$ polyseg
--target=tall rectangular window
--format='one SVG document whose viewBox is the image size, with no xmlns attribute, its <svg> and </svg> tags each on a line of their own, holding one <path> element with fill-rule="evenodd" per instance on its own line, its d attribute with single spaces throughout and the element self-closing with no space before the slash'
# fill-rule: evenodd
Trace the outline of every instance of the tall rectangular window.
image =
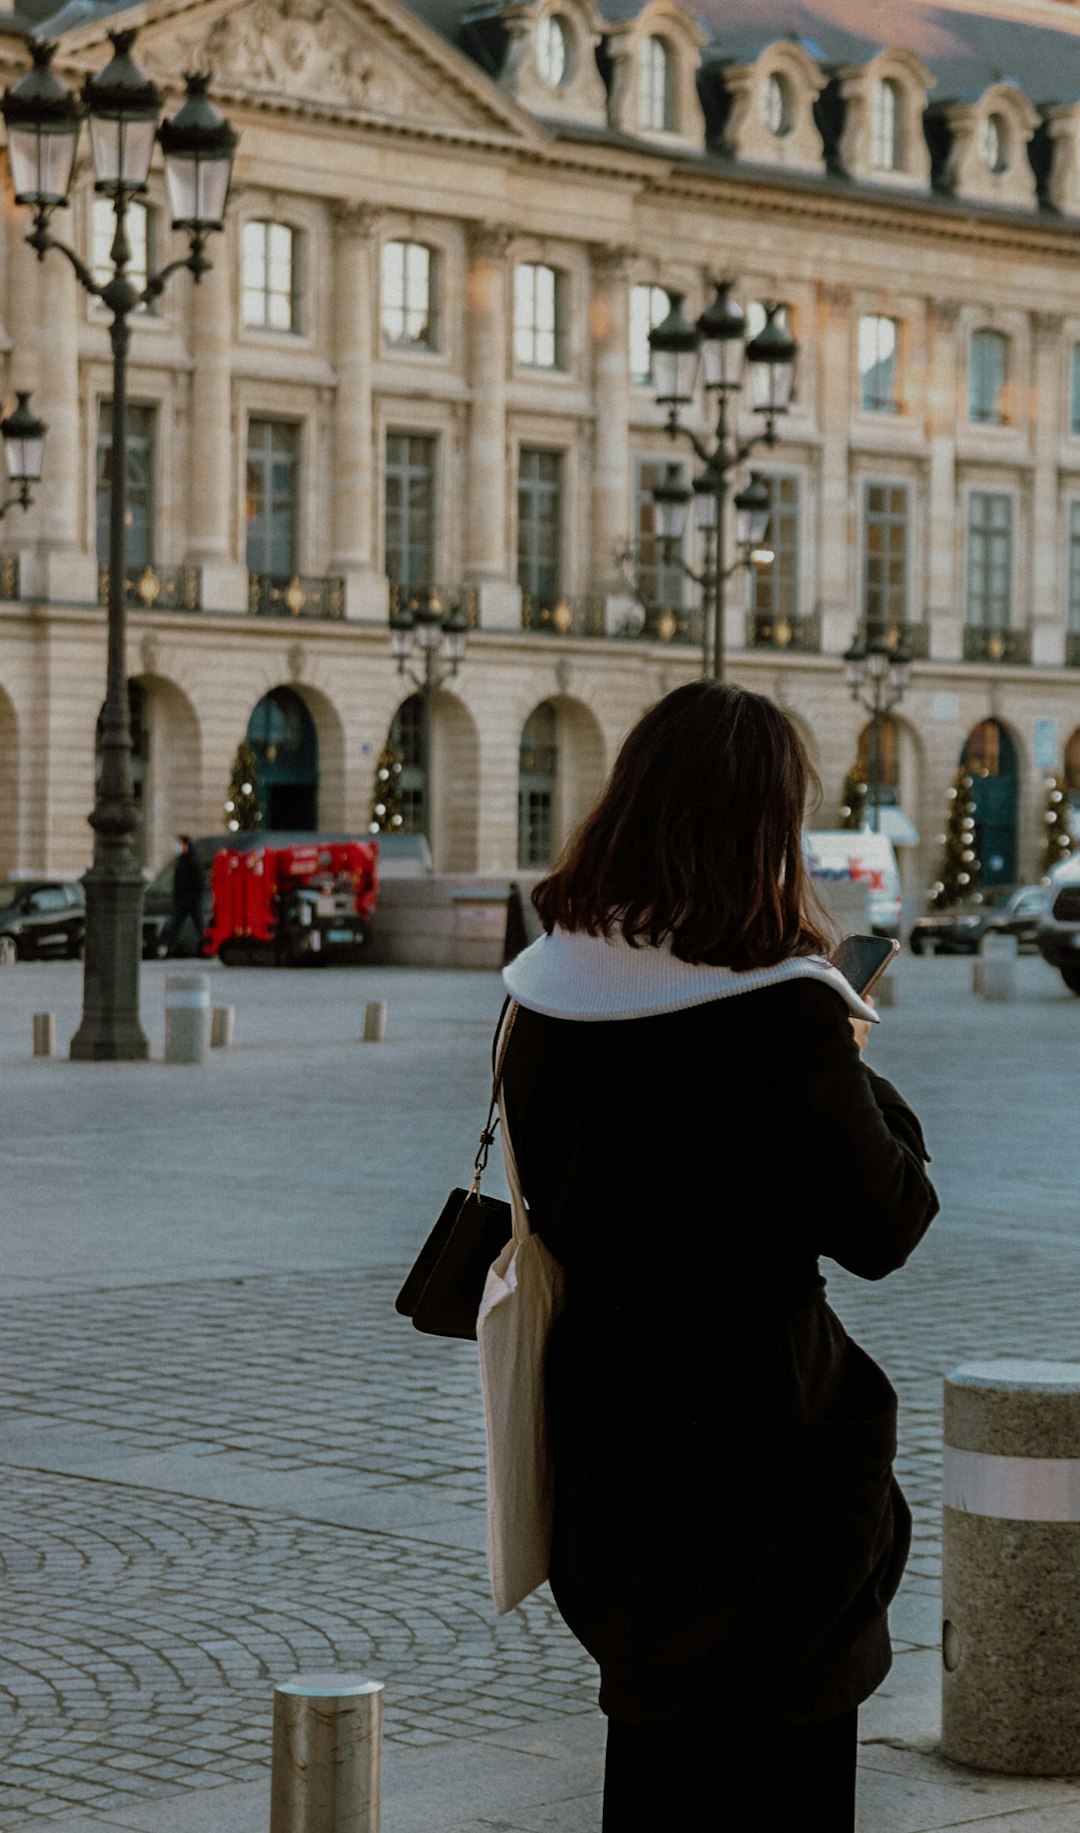
<svg viewBox="0 0 1080 1833">
<path fill-rule="evenodd" d="M 522 447 L 519 453 L 518 480 L 518 582 L 527 596 L 546 601 L 557 598 L 561 589 L 562 551 L 562 453 L 545 449 Z"/>
<path fill-rule="evenodd" d="M 899 329 L 897 320 L 877 314 L 863 316 L 859 323 L 859 347 L 860 399 L 863 412 L 896 413 L 898 409 L 897 389 L 898 377 Z"/>
<path fill-rule="evenodd" d="M 293 230 L 284 224 L 254 219 L 244 224 L 242 242 L 243 321 L 246 328 L 291 332 L 299 331 L 299 281 L 298 238 Z"/>
<path fill-rule="evenodd" d="M 427 246 L 417 242 L 394 240 L 384 244 L 382 252 L 382 279 L 381 310 L 383 337 L 387 345 L 400 349 L 431 350 L 436 349 L 436 332 L 435 263 L 432 252 Z"/>
<path fill-rule="evenodd" d="M 981 328 L 973 332 L 970 343 L 969 364 L 969 421 L 974 424 L 995 425 L 1003 424 L 1005 419 L 1005 387 L 1007 378 L 1008 340 L 1003 333 Z"/>
<path fill-rule="evenodd" d="M 664 545 L 659 538 L 657 510 L 652 494 L 654 487 L 664 479 L 668 461 L 643 459 L 638 461 L 636 469 L 635 510 L 636 550 L 636 584 L 639 595 L 651 608 L 681 610 L 684 605 L 684 573 L 674 558 L 666 561 Z M 683 483 L 687 481 L 684 468 Z"/>
<path fill-rule="evenodd" d="M 246 472 L 246 563 L 249 572 L 291 578 L 297 571 L 300 428 L 295 422 L 253 418 L 249 423 Z"/>
<path fill-rule="evenodd" d="M 1069 513 L 1068 589 L 1067 628 L 1070 635 L 1080 635 L 1080 499 L 1070 502 Z"/>
<path fill-rule="evenodd" d="M 126 272 L 133 287 L 140 291 L 145 288 L 154 259 L 154 222 L 152 212 L 146 204 L 134 198 L 128 204 L 126 227 L 131 256 Z M 114 272 L 111 255 L 116 229 L 116 220 L 112 202 L 108 197 L 94 197 L 92 205 L 92 230 L 91 267 L 94 279 L 101 284 L 107 284 Z M 153 311 L 153 306 L 141 306 L 140 312 Z"/>
<path fill-rule="evenodd" d="M 670 312 L 670 296 L 664 288 L 654 284 L 639 284 L 631 288 L 629 306 L 629 333 L 631 381 L 638 386 L 649 386 L 652 380 L 651 352 L 648 335 Z"/>
<path fill-rule="evenodd" d="M 769 488 L 771 504 L 770 519 L 763 545 L 774 553 L 771 564 L 751 569 L 751 608 L 754 613 L 776 619 L 782 617 L 793 618 L 799 614 L 800 485 L 798 477 L 788 474 L 763 474 L 763 480 Z"/>
<path fill-rule="evenodd" d="M 433 436 L 390 431 L 386 440 L 385 483 L 385 570 L 392 583 L 408 588 L 434 584 L 435 568 L 435 485 L 436 441 Z"/>
<path fill-rule="evenodd" d="M 516 266 L 514 287 L 514 337 L 515 359 L 520 367 L 559 368 L 563 367 L 563 290 L 562 277 L 552 267 L 541 264 L 525 263 Z"/>
<path fill-rule="evenodd" d="M 863 599 L 862 612 L 869 634 L 880 635 L 908 620 L 910 495 L 907 485 L 869 481 L 865 486 L 863 504 Z"/>
<path fill-rule="evenodd" d="M 153 563 L 157 415 L 154 407 L 129 403 L 127 410 L 127 488 L 126 565 L 128 569 L 141 568 Z M 98 561 L 103 564 L 108 563 L 112 467 L 112 402 L 104 399 L 99 404 L 96 465 L 96 536 Z"/>
<path fill-rule="evenodd" d="M 969 627 L 985 630 L 1007 631 L 1011 624 L 1013 544 L 1013 501 L 1011 495 L 997 492 L 971 491 L 968 504 L 967 623 Z"/>
</svg>

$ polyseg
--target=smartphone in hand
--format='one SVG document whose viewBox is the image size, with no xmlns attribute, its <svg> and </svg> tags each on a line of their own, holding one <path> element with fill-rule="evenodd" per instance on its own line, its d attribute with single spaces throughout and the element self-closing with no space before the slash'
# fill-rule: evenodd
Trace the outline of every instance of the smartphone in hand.
<svg viewBox="0 0 1080 1833">
<path fill-rule="evenodd" d="M 853 935 L 844 939 L 830 957 L 831 964 L 838 968 L 859 995 L 864 997 L 871 992 L 900 948 L 898 940 L 868 935 Z"/>
</svg>

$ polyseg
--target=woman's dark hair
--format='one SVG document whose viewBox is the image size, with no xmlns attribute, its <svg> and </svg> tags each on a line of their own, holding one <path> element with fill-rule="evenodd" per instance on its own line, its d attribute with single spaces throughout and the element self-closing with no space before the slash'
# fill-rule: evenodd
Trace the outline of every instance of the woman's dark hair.
<svg viewBox="0 0 1080 1833">
<path fill-rule="evenodd" d="M 619 931 L 631 945 L 669 943 L 675 956 L 688 962 L 748 969 L 771 965 L 791 956 L 827 952 L 835 939 L 802 862 L 801 830 L 808 788 L 821 789 L 794 723 L 768 698 L 731 685 L 698 681 L 669 693 L 643 716 L 623 743 L 607 786 L 551 874 L 536 887 L 532 899 L 548 934 L 556 927 L 596 936 Z"/>
</svg>

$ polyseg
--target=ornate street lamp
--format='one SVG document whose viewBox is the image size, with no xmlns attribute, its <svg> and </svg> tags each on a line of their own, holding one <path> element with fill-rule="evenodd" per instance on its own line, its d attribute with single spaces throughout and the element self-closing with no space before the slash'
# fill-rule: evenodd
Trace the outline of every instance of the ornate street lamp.
<svg viewBox="0 0 1080 1833">
<path fill-rule="evenodd" d="M 66 256 L 83 288 L 110 312 L 113 367 L 110 489 L 107 686 L 101 725 L 101 767 L 90 824 L 94 832 L 93 864 L 85 879 L 86 909 L 83 1017 L 71 1046 L 72 1058 L 84 1060 L 144 1060 L 149 1051 L 138 1012 L 142 884 L 131 846 L 136 825 L 125 660 L 126 637 L 127 373 L 131 314 L 160 295 L 173 274 L 186 269 L 197 284 L 209 266 L 203 251 L 209 235 L 222 227 L 237 137 L 209 99 L 205 75 L 187 77 L 187 97 L 175 116 L 158 127 L 164 96 L 130 58 L 136 32 L 111 32 L 113 55 L 105 69 L 85 82 L 78 100 L 51 69 L 57 45 L 38 41 L 31 44 L 32 70 L 1 100 L 16 202 L 33 210 L 33 231 L 27 239 L 41 261 L 52 248 Z M 115 222 L 109 278 L 101 283 L 73 250 L 50 233 L 55 210 L 66 207 L 83 117 L 88 117 L 96 192 L 111 199 Z M 162 146 L 174 228 L 188 236 L 189 252 L 148 278 L 141 291 L 131 283 L 127 218 L 132 200 L 145 192 L 155 143 Z"/>
<path fill-rule="evenodd" d="M 30 391 L 17 391 L 17 404 L 12 413 L 0 421 L 0 439 L 3 443 L 7 475 L 14 492 L 0 506 L 0 520 L 15 505 L 27 510 L 33 502 L 32 489 L 41 480 L 47 424 L 30 409 Z"/>
<path fill-rule="evenodd" d="M 891 648 L 880 635 L 873 635 L 864 643 L 857 632 L 844 657 L 846 679 L 852 699 L 870 714 L 871 722 L 868 794 L 872 831 L 879 832 L 882 783 L 881 727 L 883 719 L 900 704 L 910 682 L 911 655 L 902 642 Z"/>
<path fill-rule="evenodd" d="M 745 314 L 732 296 L 731 281 L 716 282 L 715 296 L 694 324 L 683 315 L 683 295 L 671 294 L 671 311 L 649 336 L 657 403 L 667 409 L 666 429 L 671 438 L 685 437 L 706 468 L 693 483 L 698 526 L 705 532 L 706 558 L 700 574 L 687 571 L 702 587 L 704 614 L 704 672 L 722 680 L 724 657 L 723 606 L 725 581 L 739 568 L 771 558 L 761 546 L 768 526 L 768 490 L 759 475 L 750 500 L 740 491 L 739 559 L 725 570 L 727 498 L 733 473 L 759 444 L 775 445 L 777 421 L 787 411 L 792 395 L 797 346 L 784 321 L 782 306 L 771 301 L 765 305 L 765 324 L 747 343 Z M 693 400 L 699 360 L 706 392 L 716 396 L 716 425 L 711 446 L 681 422 L 681 413 Z M 732 426 L 735 400 L 742 390 L 744 369 L 749 371 L 752 407 L 765 418 L 763 431 L 740 443 Z M 652 491 L 663 527 L 665 485 Z M 761 523 L 763 497 L 766 513 Z"/>
<path fill-rule="evenodd" d="M 432 841 L 432 745 L 434 696 L 448 680 L 456 676 L 465 658 L 469 632 L 468 620 L 458 604 L 445 614 L 441 601 L 432 593 L 427 600 L 411 609 L 397 610 L 389 619 L 391 653 L 397 664 L 397 673 L 407 677 L 421 700 L 420 764 L 422 783 L 422 831 L 430 846 Z M 419 664 L 418 668 L 410 666 L 415 658 Z"/>
</svg>

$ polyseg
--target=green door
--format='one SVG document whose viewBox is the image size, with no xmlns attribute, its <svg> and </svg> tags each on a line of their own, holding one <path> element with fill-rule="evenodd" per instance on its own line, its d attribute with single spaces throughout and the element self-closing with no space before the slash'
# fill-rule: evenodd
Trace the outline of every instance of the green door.
<svg viewBox="0 0 1080 1833">
<path fill-rule="evenodd" d="M 1018 773 L 1015 748 L 1007 731 L 995 720 L 986 720 L 973 729 L 966 743 L 961 761 L 972 777 L 976 848 L 980 864 L 982 884 L 987 887 L 1017 884 Z"/>
</svg>

